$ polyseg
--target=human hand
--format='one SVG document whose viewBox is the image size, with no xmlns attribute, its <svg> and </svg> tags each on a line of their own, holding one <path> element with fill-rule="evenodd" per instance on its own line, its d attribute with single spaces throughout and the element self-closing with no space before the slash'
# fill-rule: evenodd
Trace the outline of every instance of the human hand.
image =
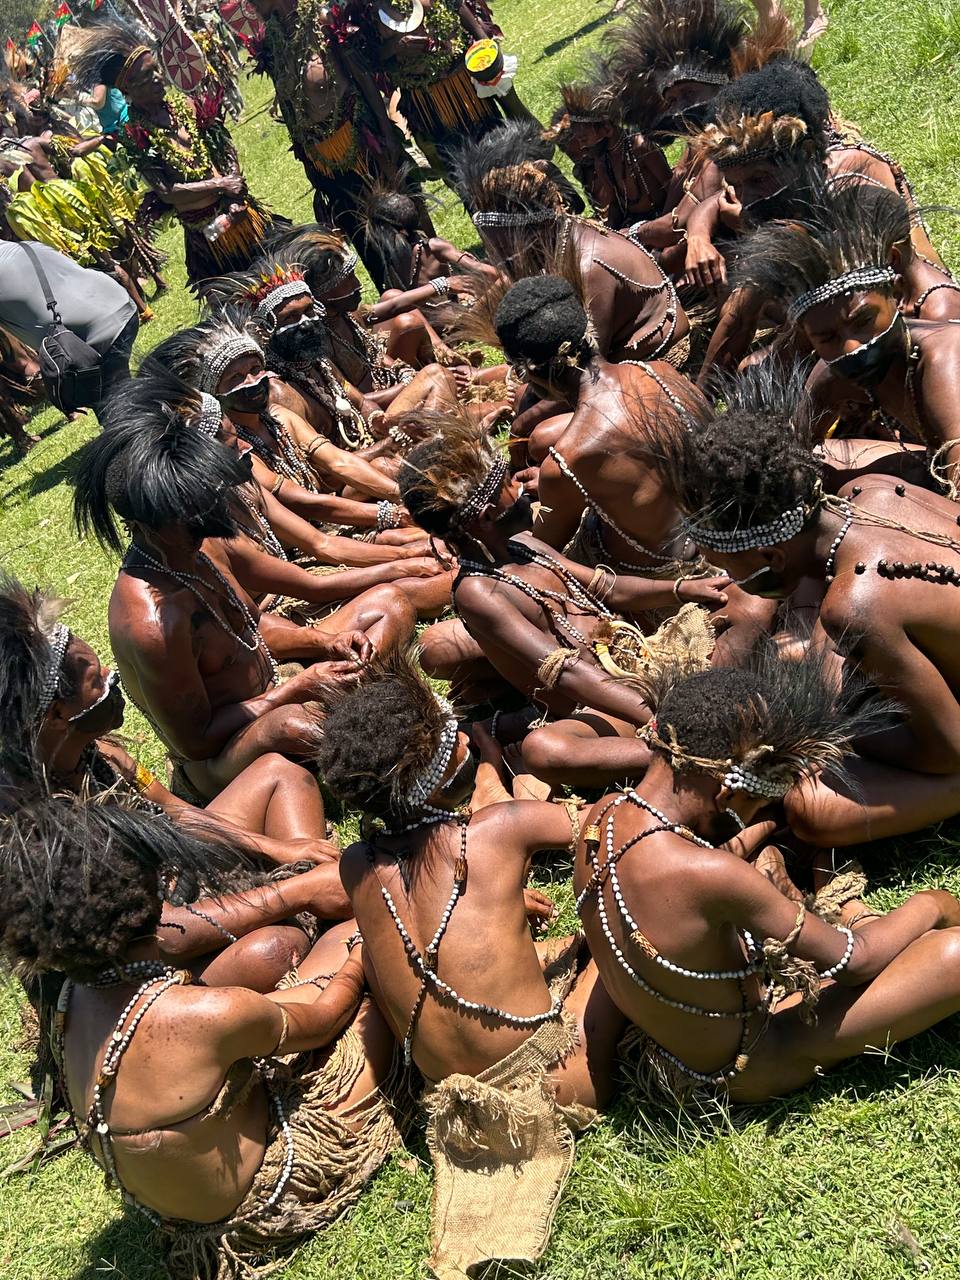
<svg viewBox="0 0 960 1280">
<path fill-rule="evenodd" d="M 531 465 L 515 473 L 514 479 L 520 483 L 523 491 L 538 496 L 539 489 L 540 467 Z"/>
<path fill-rule="evenodd" d="M 729 183 L 725 183 L 718 199 L 718 212 L 719 218 L 723 225 L 733 232 L 738 233 L 743 230 L 743 206 L 733 187 Z"/>
<path fill-rule="evenodd" d="M 420 555 L 408 557 L 395 561 L 391 567 L 390 581 L 397 581 L 407 578 L 423 579 L 438 576 L 448 571 L 434 558 Z"/>
<path fill-rule="evenodd" d="M 220 191 L 226 195 L 241 198 L 246 196 L 247 192 L 246 180 L 241 176 L 236 174 L 225 176 L 218 180 L 218 184 Z"/>
<path fill-rule="evenodd" d="M 524 890 L 524 904 L 528 922 L 535 927 L 539 926 L 544 927 L 557 916 L 557 909 L 552 901 L 538 889 L 527 886 Z"/>
<path fill-rule="evenodd" d="M 374 647 L 365 632 L 357 630 L 339 632 L 328 639 L 326 650 L 328 660 L 335 663 L 340 661 L 361 666 L 367 664 L 374 655 Z"/>
<path fill-rule="evenodd" d="M 362 672 L 362 665 L 354 658 L 349 660 L 335 661 L 319 661 L 308 666 L 297 678 L 297 689 L 305 701 L 311 701 L 321 698 L 325 692 L 334 687 L 349 685 L 358 681 Z"/>
<path fill-rule="evenodd" d="M 306 837 L 291 839 L 277 840 L 276 844 L 281 844 L 285 853 L 284 862 L 312 862 L 320 866 L 328 866 L 332 862 L 339 862 L 341 855 L 341 849 L 335 841 L 317 837 Z"/>
<path fill-rule="evenodd" d="M 680 284 L 711 290 L 726 282 L 727 277 L 725 260 L 707 236 L 699 235 L 688 236 L 684 275 L 681 278 Z"/>
<path fill-rule="evenodd" d="M 677 599 L 682 603 L 692 602 L 702 604 L 711 609 L 723 607 L 727 602 L 726 588 L 731 584 L 730 578 L 724 575 L 719 577 L 679 579 L 675 593 Z"/>
</svg>

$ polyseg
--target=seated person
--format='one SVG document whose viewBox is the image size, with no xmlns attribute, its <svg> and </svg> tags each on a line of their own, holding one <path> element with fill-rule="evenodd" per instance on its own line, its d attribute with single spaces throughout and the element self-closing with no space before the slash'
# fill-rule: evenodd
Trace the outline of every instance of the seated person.
<svg viewBox="0 0 960 1280">
<path fill-rule="evenodd" d="M 439 623 L 422 635 L 425 670 L 441 678 L 461 677 L 483 658 L 512 687 L 562 720 L 575 716 L 570 739 L 564 738 L 562 758 L 549 773 L 548 781 L 601 782 L 643 770 L 647 750 L 636 739 L 636 729 L 649 715 L 642 697 L 630 683 L 611 677 L 601 656 L 615 636 L 623 637 L 622 615 L 645 615 L 662 608 L 673 614 L 680 602 L 689 604 L 683 619 L 684 643 L 695 644 L 704 661 L 713 649 L 713 632 L 706 612 L 691 601 L 723 606 L 726 578 L 660 581 L 592 569 L 571 561 L 530 536 L 532 514 L 529 496 L 509 473 L 505 459 L 476 429 L 449 419 L 442 433 L 411 451 L 399 476 L 404 503 L 422 528 L 443 540 L 459 557 L 461 567 L 452 591 L 456 621 Z M 644 662 L 651 649 L 634 626 L 634 660 Z M 545 760 L 527 761 L 531 771 L 545 777 Z"/>
<path fill-rule="evenodd" d="M 534 852 L 570 845 L 572 820 L 563 807 L 536 801 L 510 801 L 488 759 L 478 763 L 454 715 L 410 666 L 396 659 L 369 672 L 358 688 L 330 702 L 318 759 L 331 787 L 343 804 L 364 813 L 366 836 L 344 854 L 342 875 L 364 937 L 364 966 L 380 1009 L 426 1080 L 427 1142 L 435 1165 L 430 1266 L 451 1278 L 490 1258 L 536 1259 L 545 1247 L 555 1207 L 573 1162 L 573 1134 L 611 1096 L 611 1063 L 622 1025 L 577 937 L 552 940 L 539 948 L 530 935 L 524 889 Z M 494 758 L 493 743 L 480 732 L 479 740 Z"/>
<path fill-rule="evenodd" d="M 545 171 L 544 162 L 527 160 L 505 167 L 492 143 L 502 133 L 505 145 L 516 126 L 508 125 L 478 143 L 466 143 L 457 161 L 457 185 L 482 239 L 489 260 L 512 282 L 523 277 L 558 271 L 569 257 L 583 281 L 583 289 L 601 355 L 610 360 L 666 358 L 680 363 L 688 353 L 689 324 L 673 287 L 649 252 L 625 237 L 569 213 L 559 184 Z"/>
<path fill-rule="evenodd" d="M 48 798 L 31 800 L 0 823 L 0 948 L 8 965 L 67 975 L 61 998 L 61 1058 L 71 1111 L 94 1160 L 127 1200 L 168 1238 L 170 1271 L 204 1276 L 236 1265 L 252 1266 L 339 1218 L 400 1140 L 389 1106 L 394 1042 L 375 1007 L 365 1000 L 361 949 L 350 950 L 353 921 L 327 932 L 277 990 L 262 995 L 240 986 L 209 988 L 163 962 L 157 935 L 170 882 L 201 879 L 220 892 L 222 866 L 208 842 L 198 842 L 166 820 L 117 807 Z"/>
<path fill-rule="evenodd" d="M 637 223 L 656 217 L 662 212 L 671 178 L 671 168 L 662 149 L 639 132 L 631 132 L 623 127 L 619 114 L 620 104 L 599 85 L 566 83 L 559 86 L 564 104 L 555 112 L 548 135 L 573 162 L 573 173 L 586 191 L 597 217 L 615 230 L 629 230 Z"/>
<path fill-rule="evenodd" d="M 728 1097 L 735 1102 L 761 1102 L 807 1085 L 821 1071 L 874 1047 L 883 1051 L 960 1010 L 960 903 L 944 890 L 921 891 L 884 916 L 862 908 L 852 883 L 833 885 L 831 920 L 822 918 L 781 875 L 781 888 L 735 853 L 716 847 L 814 770 L 837 766 L 853 737 L 876 718 L 876 703 L 838 702 L 821 656 L 783 662 L 769 649 L 748 669 L 717 669 L 684 677 L 681 669 L 651 697 L 657 712 L 647 734 L 653 757 L 642 784 L 605 797 L 590 811 L 575 862 L 576 903 L 606 988 L 619 1008 L 642 1031 L 640 1078 L 657 1098 Z M 754 845 L 774 827 L 766 822 L 742 837 Z"/>
<path fill-rule="evenodd" d="M 950 584 L 960 579 L 957 504 L 886 475 L 867 472 L 835 494 L 824 491 L 829 472 L 813 454 L 812 407 L 804 392 L 802 369 L 787 373 L 768 362 L 748 369 L 725 395 L 727 412 L 714 412 L 682 434 L 662 433 L 659 449 L 666 477 L 687 520 L 687 531 L 713 563 L 753 594 L 799 606 L 803 643 L 834 651 L 838 688 L 851 672 L 862 675 L 903 709 L 897 725 L 857 739 L 857 756 L 846 762 L 851 783 L 823 771 L 787 796 L 786 811 L 791 826 L 802 838 L 822 846 L 847 845 L 912 831 L 960 812 L 960 705 L 954 692 L 960 680 L 957 643 L 960 616 Z"/>
<path fill-rule="evenodd" d="M 109 405 L 107 430 L 87 446 L 76 476 L 75 512 L 78 526 L 118 553 L 124 552 L 117 521 L 123 520 L 131 538 L 111 598 L 109 616 L 111 644 L 127 694 L 146 715 L 175 760 L 177 791 L 204 804 L 261 754 L 276 752 L 301 758 L 312 752 L 317 721 L 309 706 L 327 681 L 353 678 L 375 648 L 386 649 L 410 638 L 416 618 L 412 605 L 391 585 L 379 587 L 310 627 L 261 611 L 236 576 L 222 541 L 236 538 L 235 493 L 251 476 L 238 454 L 199 430 L 168 405 L 130 415 L 126 392 Z M 304 669 L 281 683 L 279 663 L 304 663 Z"/>
<path fill-rule="evenodd" d="M 739 278 L 765 300 L 774 296 L 787 306 L 788 324 L 797 328 L 820 361 L 810 379 L 820 411 L 819 434 L 848 412 L 848 404 L 876 421 L 857 433 L 919 441 L 927 447 L 930 470 L 954 497 L 960 473 L 960 324 L 948 320 L 907 319 L 900 307 L 907 296 L 904 259 L 895 252 L 896 242 L 881 222 L 865 223 L 839 199 L 808 220 L 772 224 L 755 233 L 745 250 Z"/>
</svg>

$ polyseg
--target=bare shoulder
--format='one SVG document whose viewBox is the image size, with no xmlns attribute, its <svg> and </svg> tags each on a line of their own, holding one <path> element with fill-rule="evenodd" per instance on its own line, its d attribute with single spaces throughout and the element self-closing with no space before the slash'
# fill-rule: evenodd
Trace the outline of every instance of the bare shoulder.
<svg viewBox="0 0 960 1280">
<path fill-rule="evenodd" d="M 370 844 L 366 841 L 360 840 L 351 844 L 342 852 L 339 862 L 339 866 L 341 882 L 348 895 L 361 884 L 370 873 Z"/>
<path fill-rule="evenodd" d="M 155 590 L 151 580 L 136 572 L 119 574 L 109 603 L 109 625 L 111 641 L 115 651 L 137 656 L 144 661 L 162 656 L 170 644 L 189 632 L 193 598 L 185 589 Z"/>
</svg>

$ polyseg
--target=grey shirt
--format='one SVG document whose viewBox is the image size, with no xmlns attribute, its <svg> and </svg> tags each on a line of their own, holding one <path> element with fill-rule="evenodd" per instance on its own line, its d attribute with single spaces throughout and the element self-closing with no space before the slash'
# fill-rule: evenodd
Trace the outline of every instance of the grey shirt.
<svg viewBox="0 0 960 1280">
<path fill-rule="evenodd" d="M 37 242 L 29 242 L 46 274 L 63 323 L 102 355 L 109 348 L 136 313 L 135 305 L 121 285 L 101 271 L 82 267 L 56 250 Z M 46 305 L 40 284 L 32 265 L 20 244 L 0 241 L 0 324 L 26 345 L 37 350 L 53 318 Z"/>
</svg>

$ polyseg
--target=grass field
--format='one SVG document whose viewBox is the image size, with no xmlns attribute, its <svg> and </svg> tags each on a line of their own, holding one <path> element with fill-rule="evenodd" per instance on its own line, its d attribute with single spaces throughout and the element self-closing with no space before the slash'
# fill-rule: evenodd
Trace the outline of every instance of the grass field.
<svg viewBox="0 0 960 1280">
<path fill-rule="evenodd" d="M 543 1280 L 722 1280 L 891 1280 L 895 1277 L 960 1275 L 960 1096 L 956 1019 L 888 1055 L 867 1057 L 782 1103 L 696 1119 L 667 1112 L 641 1114 L 625 1102 L 582 1139 L 547 1257 L 535 1273 Z M 826 0 L 832 27 L 814 57 L 839 111 L 903 162 L 924 202 L 960 206 L 960 5 L 956 0 Z M 120 1217 L 119 1203 L 85 1157 L 75 1151 L 35 1171 L 0 1182 L 0 1274 L 7 1280 L 153 1280 L 163 1274 L 149 1229 Z M 0 562 L 27 582 L 47 584 L 73 599 L 69 623 L 104 654 L 108 652 L 105 606 L 117 566 L 94 546 L 78 542 L 70 523 L 70 478 L 77 449 L 97 428 L 87 418 L 67 427 L 49 411 L 38 419 L 44 442 L 23 462 L 0 441 Z M 350 1218 L 308 1244 L 282 1274 L 298 1280 L 388 1280 L 423 1275 L 431 1179 L 422 1147 L 389 1163 Z M 555 105 L 556 86 L 606 26 L 607 0 L 585 6 L 536 0 L 497 0 L 496 13 L 521 61 L 520 92 L 544 119 Z M 919 887 L 940 886 L 960 892 L 960 827 L 863 850 L 878 906 L 888 908 Z M 248 88 L 247 121 L 236 133 L 251 187 L 293 218 L 310 217 L 306 179 L 287 152 L 285 136 L 264 110 L 268 94 L 256 81 Z M 0 1100 L 14 1098 L 4 1083 L 27 1075 L 27 1058 L 14 1048 L 21 1031 L 16 984 L 0 984 Z M 195 316 L 189 297 L 177 288 L 157 305 L 157 318 L 141 335 L 140 352 Z M 938 214 L 933 223 L 947 260 L 960 267 L 960 221 Z M 448 202 L 436 221 L 450 237 L 467 245 L 474 238 L 463 212 Z M 126 727 L 143 759 L 157 767 L 160 751 L 142 721 L 131 713 Z M 27 1130 L 0 1142 L 0 1170 L 29 1149 L 33 1139 Z M 183 285 L 180 234 L 169 230 L 170 278 Z M 569 890 L 555 871 L 565 927 L 572 927 Z"/>
</svg>

